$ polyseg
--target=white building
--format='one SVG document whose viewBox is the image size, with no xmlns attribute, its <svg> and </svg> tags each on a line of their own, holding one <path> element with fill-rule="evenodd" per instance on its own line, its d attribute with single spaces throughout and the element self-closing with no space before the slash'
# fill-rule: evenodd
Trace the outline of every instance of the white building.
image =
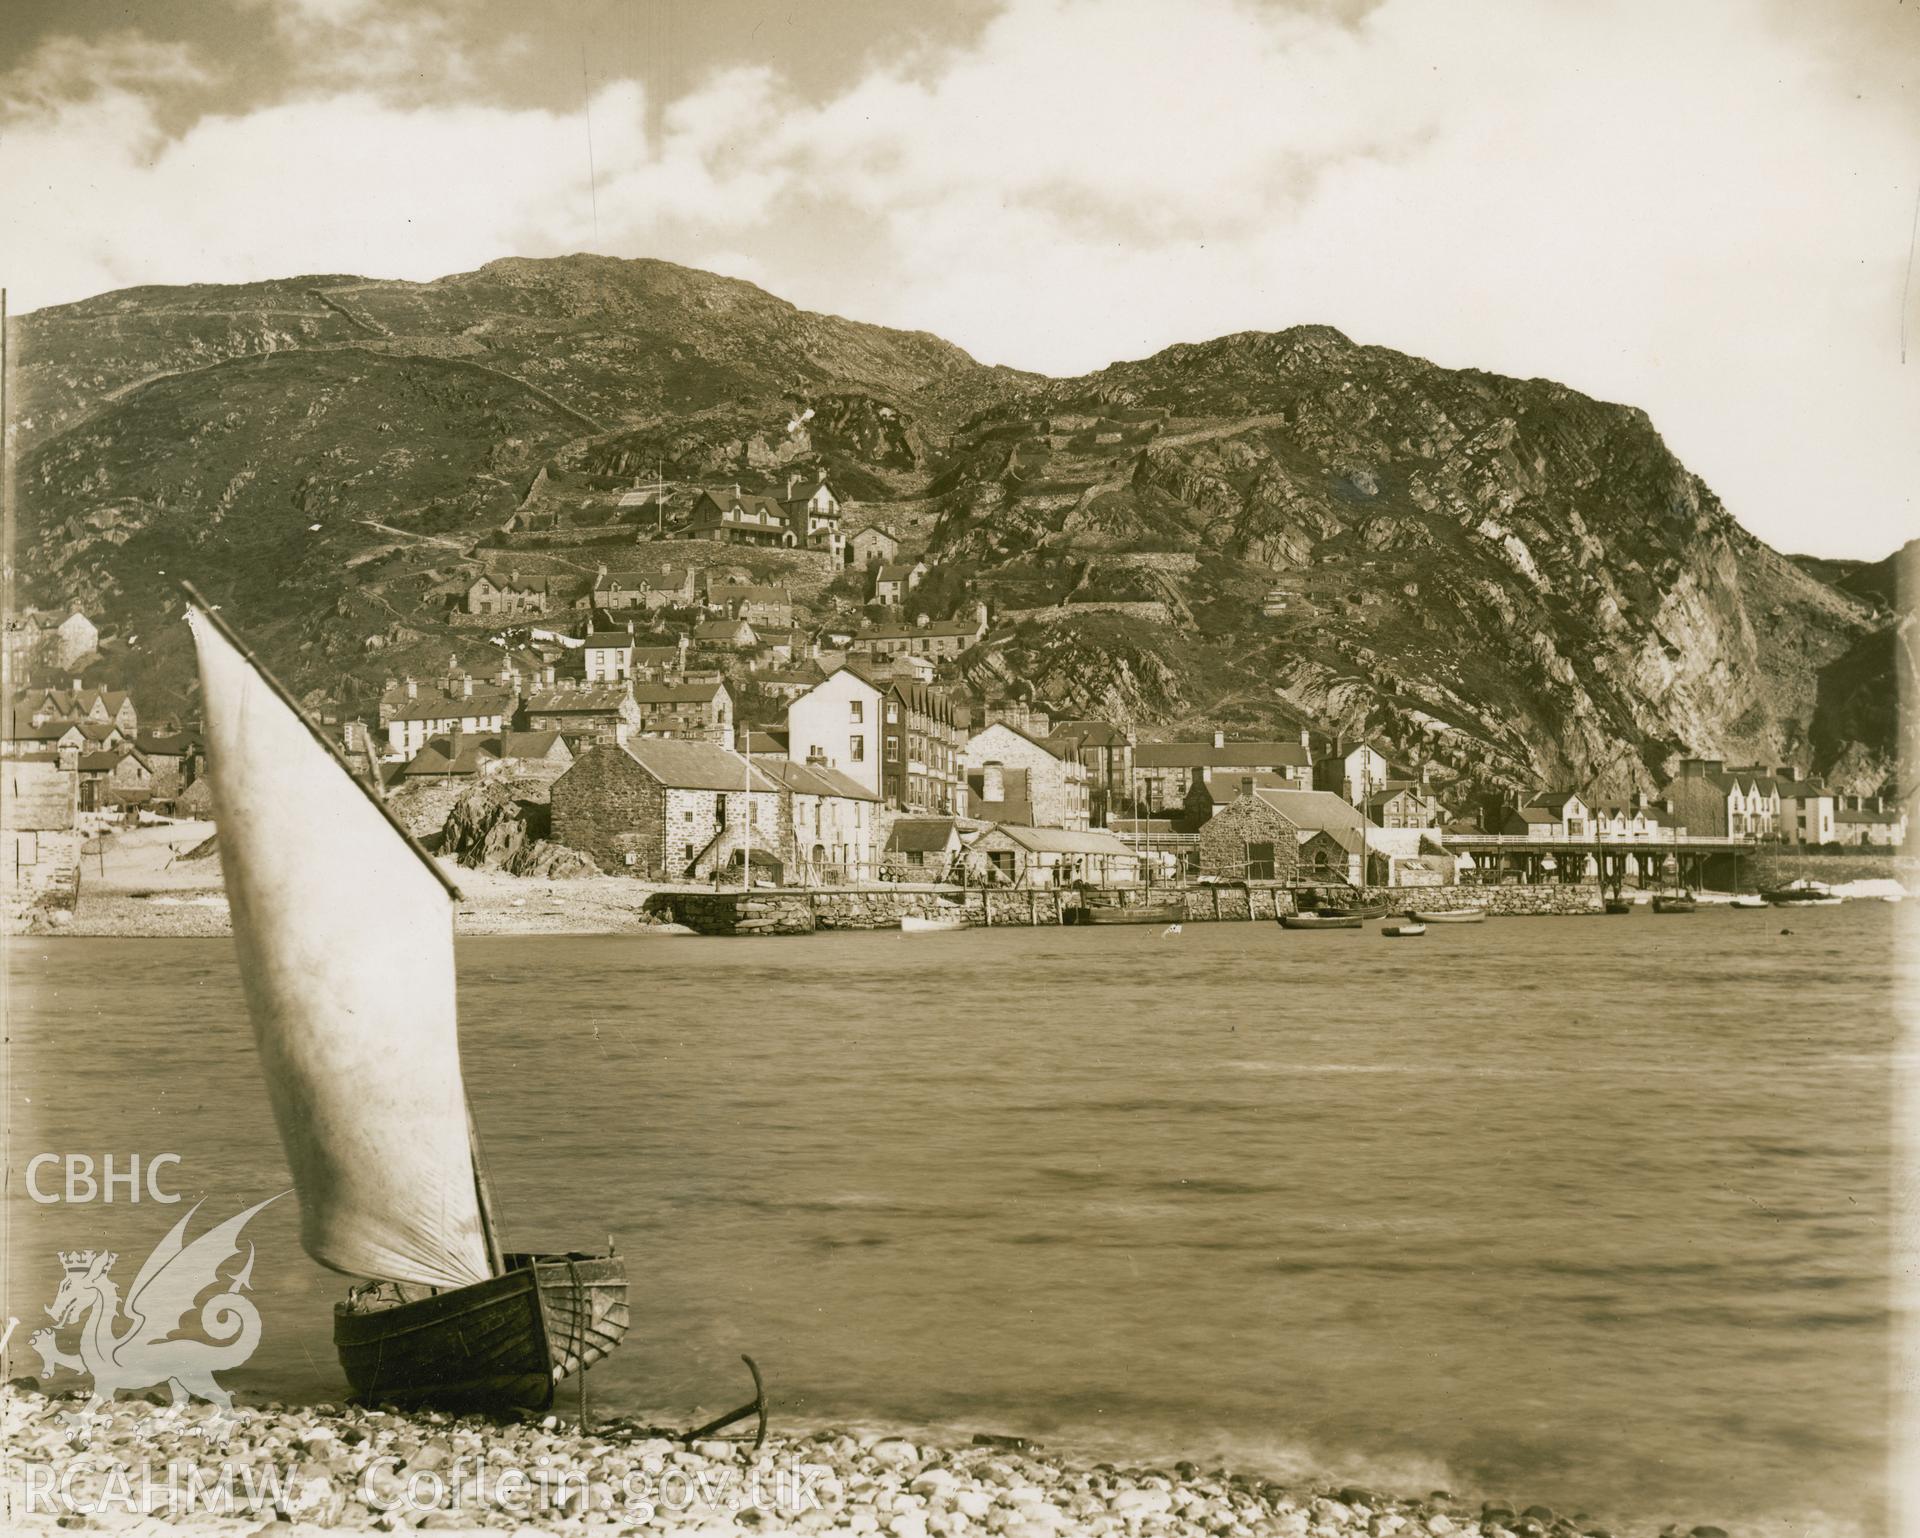
<svg viewBox="0 0 1920 1538">
<path fill-rule="evenodd" d="M 847 666 L 833 670 L 823 681 L 790 703 L 787 711 L 788 755 L 794 762 L 818 764 L 836 770 L 876 797 L 884 795 L 882 751 L 882 689 Z"/>
</svg>

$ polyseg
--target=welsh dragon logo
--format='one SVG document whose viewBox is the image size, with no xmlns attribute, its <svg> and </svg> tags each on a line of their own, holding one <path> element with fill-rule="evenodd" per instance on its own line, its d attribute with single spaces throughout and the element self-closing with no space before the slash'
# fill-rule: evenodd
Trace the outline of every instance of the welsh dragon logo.
<svg viewBox="0 0 1920 1538">
<path fill-rule="evenodd" d="M 110 1273 L 118 1255 L 90 1250 L 59 1253 L 65 1275 L 47 1312 L 55 1324 L 30 1335 L 28 1344 L 41 1356 L 44 1379 L 64 1368 L 92 1376 L 91 1408 L 124 1390 L 138 1391 L 166 1384 L 175 1404 L 196 1396 L 229 1410 L 233 1399 L 213 1375 L 244 1364 L 259 1344 L 262 1323 L 253 1302 L 244 1295 L 250 1288 L 254 1254 L 251 1242 L 245 1242 L 246 1261 L 229 1277 L 221 1270 L 242 1249 L 241 1230 L 276 1196 L 253 1206 L 188 1243 L 184 1236 L 199 1204 L 189 1210 L 145 1260 L 124 1299 Z M 81 1326 L 77 1355 L 63 1352 L 56 1345 L 56 1331 L 76 1323 Z M 200 1339 L 179 1335 L 197 1305 Z M 216 1285 L 222 1288 L 200 1304 L 201 1295 Z"/>
</svg>

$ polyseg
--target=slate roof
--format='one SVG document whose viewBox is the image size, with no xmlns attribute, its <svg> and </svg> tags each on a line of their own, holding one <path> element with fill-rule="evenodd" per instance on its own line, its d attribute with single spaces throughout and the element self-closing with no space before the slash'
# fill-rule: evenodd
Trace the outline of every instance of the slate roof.
<svg viewBox="0 0 1920 1538">
<path fill-rule="evenodd" d="M 636 703 L 643 705 L 688 704 L 708 704 L 724 691 L 724 685 L 718 683 L 642 684 L 634 685 L 631 692 Z"/>
<path fill-rule="evenodd" d="M 756 767 L 787 790 L 796 794 L 839 797 L 867 801 L 879 801 L 877 795 L 838 771 L 825 766 L 798 762 L 781 757 L 756 755 Z"/>
<path fill-rule="evenodd" d="M 855 644 L 866 641 L 905 639 L 920 635 L 937 636 L 972 637 L 982 632 L 977 620 L 971 618 L 931 621 L 925 625 L 910 623 L 879 624 L 857 632 L 853 638 Z"/>
<path fill-rule="evenodd" d="M 1297 742 L 1229 742 L 1217 747 L 1210 743 L 1141 743 L 1136 746 L 1134 757 L 1139 768 L 1256 768 L 1278 765 L 1305 767 L 1309 764 L 1308 752 Z"/>
<path fill-rule="evenodd" d="M 888 582 L 902 582 L 908 580 L 919 563 L 915 562 L 905 563 L 885 563 L 878 566 L 876 580 Z"/>
<path fill-rule="evenodd" d="M 622 750 L 652 777 L 668 788 L 739 792 L 750 787 L 755 792 L 775 792 L 779 786 L 762 771 L 731 750 L 712 743 L 662 738 L 647 738 L 628 742 Z"/>
<path fill-rule="evenodd" d="M 1027 826 L 1008 823 L 995 823 L 981 834 L 1002 833 L 1021 848 L 1034 853 L 1090 854 L 1132 857 L 1134 851 L 1107 829 L 1071 830 Z"/>
<path fill-rule="evenodd" d="M 1254 796 L 1304 831 L 1345 831 L 1357 838 L 1369 826 L 1355 807 L 1333 792 L 1309 790 L 1256 788 Z"/>
<path fill-rule="evenodd" d="M 1203 772 L 1202 782 L 1208 794 L 1216 805 L 1223 805 L 1232 801 L 1241 793 L 1243 780 L 1253 779 L 1255 789 L 1286 789 L 1294 783 L 1276 771 L 1261 769 L 1240 770 L 1211 770 Z"/>
<path fill-rule="evenodd" d="M 635 637 L 632 631 L 622 629 L 616 630 L 590 632 L 584 638 L 583 645 L 588 648 L 606 648 L 633 649 L 635 645 Z"/>
<path fill-rule="evenodd" d="M 753 635 L 751 624 L 743 619 L 723 619 L 700 622 L 693 627 L 692 636 L 695 641 L 706 642 L 735 642 L 743 626 Z"/>
<path fill-rule="evenodd" d="M 400 721 L 458 719 L 512 713 L 516 699 L 511 692 L 495 688 L 476 688 L 471 696 L 459 694 L 449 695 L 440 690 L 422 690 L 414 699 L 401 699 L 391 712 L 390 719 Z"/>
<path fill-rule="evenodd" d="M 531 714 L 601 714 L 618 711 L 621 704 L 632 695 L 627 685 L 615 684 L 560 690 L 542 691 L 529 697 L 525 709 Z"/>
<path fill-rule="evenodd" d="M 955 838 L 957 825 L 953 818 L 903 818 L 894 821 L 887 846 L 889 852 L 918 853 L 940 852 L 946 849 Z"/>
</svg>

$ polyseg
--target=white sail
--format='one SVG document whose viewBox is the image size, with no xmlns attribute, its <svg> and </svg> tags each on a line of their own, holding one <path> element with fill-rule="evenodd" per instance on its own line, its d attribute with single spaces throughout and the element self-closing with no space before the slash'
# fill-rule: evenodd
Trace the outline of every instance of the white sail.
<svg viewBox="0 0 1920 1538">
<path fill-rule="evenodd" d="M 261 1063 L 301 1205 L 303 1248 L 322 1265 L 353 1275 L 449 1288 L 474 1283 L 490 1275 L 458 1052 L 450 890 L 269 681 L 206 615 L 191 607 L 187 615 L 196 641 L 220 856 Z"/>
</svg>

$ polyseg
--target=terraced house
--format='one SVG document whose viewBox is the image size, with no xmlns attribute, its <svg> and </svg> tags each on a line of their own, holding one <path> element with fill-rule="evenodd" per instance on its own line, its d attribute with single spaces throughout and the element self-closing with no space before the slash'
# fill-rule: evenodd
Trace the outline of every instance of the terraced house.
<svg viewBox="0 0 1920 1538">
<path fill-rule="evenodd" d="M 451 674 L 438 685 L 422 685 L 411 677 L 398 681 L 388 679 L 379 704 L 379 721 L 386 730 L 390 756 L 413 757 L 430 737 L 463 734 L 498 733 L 512 716 L 518 700 L 511 689 L 477 682 L 470 674 Z"/>
<path fill-rule="evenodd" d="M 851 655 L 879 659 L 908 654 L 940 660 L 956 657 L 977 643 L 986 632 L 988 616 L 985 604 L 977 604 L 973 613 L 937 622 L 923 615 L 916 622 L 873 626 L 858 633 L 847 648 Z"/>
<path fill-rule="evenodd" d="M 1663 790 L 1679 822 L 1695 835 L 1773 838 L 1784 834 L 1783 797 L 1793 798 L 1799 787 L 1794 769 L 1775 770 L 1762 767 L 1727 768 L 1722 759 L 1688 758 L 1681 761 L 1678 775 Z"/>
<path fill-rule="evenodd" d="M 1224 733 L 1216 730 L 1210 743 L 1138 743 L 1133 747 L 1134 791 L 1142 806 L 1159 815 L 1182 810 L 1188 792 L 1198 778 L 1219 770 L 1234 775 L 1247 771 L 1267 771 L 1297 789 L 1313 789 L 1313 769 L 1304 731 L 1300 741 L 1228 741 Z"/>
<path fill-rule="evenodd" d="M 795 760 L 835 768 L 896 806 L 921 812 L 964 813 L 966 796 L 961 753 L 964 737 L 953 700 L 943 692 L 919 681 L 881 678 L 853 663 L 834 668 L 822 681 L 789 704 L 787 714 L 789 753 Z"/>
</svg>

